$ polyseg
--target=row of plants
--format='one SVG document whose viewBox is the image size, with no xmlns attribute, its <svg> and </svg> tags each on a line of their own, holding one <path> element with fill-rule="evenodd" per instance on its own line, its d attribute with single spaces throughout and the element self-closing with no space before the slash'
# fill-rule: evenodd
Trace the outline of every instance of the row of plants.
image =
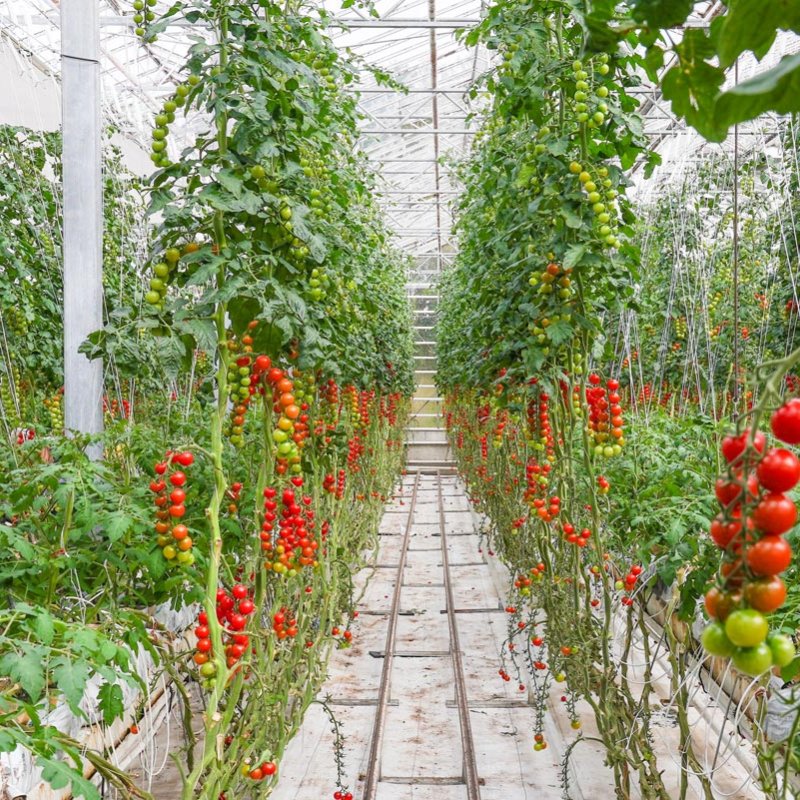
<svg viewBox="0 0 800 800">
<path fill-rule="evenodd" d="M 783 357 L 797 347 L 796 243 L 794 222 L 797 213 L 796 120 L 790 117 L 781 122 L 780 133 L 771 146 L 757 144 L 738 159 L 738 178 L 734 171 L 733 152 L 711 154 L 681 174 L 679 180 L 664 178 L 643 190 L 636 236 L 642 247 L 642 267 L 636 289 L 637 305 L 608 320 L 615 343 L 615 362 L 624 386 L 630 387 L 633 404 L 646 408 L 657 403 L 682 413 L 689 404 L 717 420 L 758 401 L 759 385 L 752 380 L 754 368 L 763 361 Z M 790 375 L 789 382 L 794 387 L 797 376 Z"/>
<path fill-rule="evenodd" d="M 798 627 L 797 565 L 790 560 L 795 505 L 788 494 L 795 455 L 780 444 L 794 441 L 777 431 L 775 448 L 754 433 L 760 421 L 780 405 L 787 371 L 795 367 L 784 327 L 764 332 L 767 345 L 757 354 L 779 356 L 751 380 L 765 387 L 751 416 L 739 416 L 736 435 L 725 436 L 724 403 L 647 404 L 650 413 L 638 414 L 642 381 L 631 376 L 632 353 L 621 346 L 634 321 L 653 326 L 653 336 L 640 338 L 643 355 L 679 384 L 684 378 L 663 368 L 664 353 L 654 353 L 670 287 L 671 251 L 700 263 L 710 230 L 730 231 L 730 216 L 709 190 L 687 211 L 693 224 L 686 242 L 664 247 L 670 235 L 643 237 L 635 209 L 625 197 L 628 168 L 643 162 L 647 172 L 658 164 L 641 137 L 642 126 L 630 88 L 636 86 L 658 32 L 640 21 L 627 25 L 625 4 L 595 4 L 587 17 L 571 3 L 500 0 L 467 40 L 498 50 L 499 66 L 481 79 L 494 98 L 470 158 L 458 171 L 465 188 L 459 203 L 459 251 L 454 268 L 443 278 L 438 332 L 438 373 L 451 445 L 475 506 L 486 518 L 490 548 L 509 568 L 508 637 L 500 653 L 499 678 L 531 688 L 538 707 L 532 747 L 546 750 L 545 717 L 555 681 L 577 733 L 564 758 L 563 781 L 568 784 L 568 763 L 580 742 L 601 741 L 617 797 L 685 798 L 698 786 L 705 797 L 715 797 L 714 773 L 692 739 L 689 687 L 705 657 L 690 622 L 710 619 L 702 604 L 722 600 L 703 640 L 717 660 L 707 662 L 720 680 L 732 667 L 755 685 L 770 686 L 769 677 L 791 682 L 800 667 L 792 638 Z M 769 740 L 763 730 L 770 696 L 762 691 L 753 702 L 759 787 L 770 799 L 795 796 L 790 777 L 798 767 L 797 723 L 782 740 Z M 659 657 L 668 664 L 680 769 L 674 777 L 654 755 Z M 729 388 L 730 348 L 702 376 L 721 398 Z M 596 736 L 581 733 L 580 700 L 591 709 Z M 668 232 L 670 204 L 663 203 L 655 219 Z M 607 22 L 615 32 L 601 49 L 597 37 Z M 755 223 L 746 228 L 745 243 L 763 234 Z M 774 265 L 758 274 L 779 281 Z M 650 248 L 645 265 L 639 242 Z M 664 269 L 648 270 L 657 257 Z"/>
<path fill-rule="evenodd" d="M 28 381 L 23 331 L 11 332 L 5 360 L 19 419 L 9 420 L 9 441 L 2 451 L 2 610 L 0 754 L 32 753 L 43 779 L 78 796 L 99 799 L 98 787 L 83 775 L 90 767 L 124 797 L 150 797 L 141 783 L 110 763 L 120 726 L 136 736 L 149 689 L 165 676 L 184 705 L 184 745 L 173 754 L 185 798 L 266 798 L 280 781 L 284 751 L 321 686 L 331 649 L 348 646 L 357 630 L 352 577 L 376 544 L 378 519 L 402 466 L 404 429 L 413 381 L 411 323 L 404 287 L 406 260 L 390 243 L 372 193 L 370 172 L 354 147 L 357 134 L 353 67 L 339 57 L 313 4 L 205 0 L 172 5 L 165 17 L 145 20 L 150 38 L 170 24 L 197 25 L 198 32 L 177 85 L 154 120 L 152 154 L 156 171 L 145 187 L 150 218 L 144 274 L 124 273 L 136 288 L 107 307 L 105 328 L 93 334 L 83 349 L 108 364 L 104 460 L 92 463 L 84 453 L 86 439 L 63 439 L 58 373 Z M 80 738 L 60 730 L 51 710 L 65 704 L 83 726 L 102 725 L 105 745 L 87 751 Z M 178 114 L 187 114 L 200 132 L 191 147 L 176 153 L 169 132 Z M 34 258 L 24 258 L 33 286 L 43 280 Z M 330 796 L 353 798 L 341 775 Z M 29 313 L 33 329 L 43 310 L 34 304 Z M 142 654 L 149 655 L 149 670 L 141 673 Z"/>
</svg>

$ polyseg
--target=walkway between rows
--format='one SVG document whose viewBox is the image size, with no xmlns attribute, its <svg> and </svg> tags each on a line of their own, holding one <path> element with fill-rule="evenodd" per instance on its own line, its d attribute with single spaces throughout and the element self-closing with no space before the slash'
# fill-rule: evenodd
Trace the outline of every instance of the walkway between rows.
<svg viewBox="0 0 800 800">
<path fill-rule="evenodd" d="M 328 696 L 345 738 L 344 763 L 346 782 L 357 800 L 560 800 L 560 762 L 566 742 L 576 738 L 556 696 L 546 719 L 547 752 L 532 751 L 536 711 L 517 684 L 503 682 L 498 675 L 498 654 L 508 633 L 501 588 L 506 581 L 497 562 L 479 549 L 479 518 L 473 513 L 462 484 L 454 476 L 406 475 L 400 494 L 387 508 L 380 529 L 380 544 L 375 565 L 357 576 L 357 585 L 363 589 L 353 647 L 335 652 L 321 697 Z M 337 785 L 331 725 L 320 705 L 314 705 L 283 759 L 286 768 L 272 800 L 330 800 Z M 582 765 L 581 786 L 571 789 L 574 800 L 612 797 L 600 755 Z M 387 633 L 394 627 L 390 664 L 386 664 Z M 452 593 L 454 615 L 448 616 L 448 589 Z M 460 646 L 461 659 L 454 658 L 454 637 Z M 399 577 L 397 608 L 393 602 Z"/>
</svg>

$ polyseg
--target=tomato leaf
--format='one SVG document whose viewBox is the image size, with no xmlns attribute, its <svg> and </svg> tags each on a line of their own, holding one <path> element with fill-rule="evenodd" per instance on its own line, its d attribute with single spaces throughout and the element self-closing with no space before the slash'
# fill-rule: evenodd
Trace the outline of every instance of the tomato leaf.
<svg viewBox="0 0 800 800">
<path fill-rule="evenodd" d="M 800 5 L 794 0 L 730 0 L 728 13 L 722 18 L 718 34 L 718 53 L 722 67 L 730 67 L 739 55 L 747 50 L 751 50 L 759 60 L 770 50 L 779 29 L 790 30 L 800 33 Z"/>
<path fill-rule="evenodd" d="M 54 789 L 60 789 L 70 786 L 73 797 L 82 797 L 86 800 L 102 800 L 99 791 L 89 780 L 84 777 L 79 767 L 71 767 L 65 762 L 40 756 L 36 762 L 42 771 L 42 778 Z"/>
<path fill-rule="evenodd" d="M 800 673 L 800 656 L 798 656 L 786 666 L 781 669 L 781 677 L 784 682 L 789 682 L 794 680 Z"/>
<path fill-rule="evenodd" d="M 55 633 L 53 617 L 46 610 L 42 609 L 37 616 L 35 622 L 35 627 L 36 633 L 39 639 L 43 644 L 48 645 L 52 643 Z"/>
<path fill-rule="evenodd" d="M 89 663 L 82 659 L 72 660 L 63 656 L 53 660 L 53 673 L 56 684 L 64 696 L 71 710 L 76 716 L 85 717 L 84 713 L 80 708 L 80 703 L 83 697 L 91 671 Z"/>
<path fill-rule="evenodd" d="M 33 703 L 41 697 L 45 683 L 44 662 L 45 652 L 43 648 L 29 643 L 24 643 L 20 646 L 24 653 L 20 656 L 16 653 L 8 653 L 0 659 L 0 674 L 6 675 L 20 684 Z"/>
<path fill-rule="evenodd" d="M 111 683 L 105 682 L 100 688 L 98 694 L 99 707 L 102 713 L 103 719 L 106 725 L 110 725 L 117 719 L 122 717 L 125 711 L 122 688 L 119 683 Z"/>
</svg>

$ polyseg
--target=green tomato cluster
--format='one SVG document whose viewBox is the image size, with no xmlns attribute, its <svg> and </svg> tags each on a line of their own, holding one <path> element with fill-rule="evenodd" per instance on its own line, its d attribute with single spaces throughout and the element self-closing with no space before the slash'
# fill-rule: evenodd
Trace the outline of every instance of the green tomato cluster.
<svg viewBox="0 0 800 800">
<path fill-rule="evenodd" d="M 146 24 L 154 21 L 156 14 L 152 9 L 157 5 L 157 0 L 134 0 L 133 5 L 134 14 L 132 18 L 135 25 L 136 25 L 135 32 L 138 37 L 145 38 L 149 43 L 158 40 L 156 35 L 147 36 Z"/>
<path fill-rule="evenodd" d="M 741 672 L 753 677 L 762 675 L 773 667 L 784 667 L 791 663 L 796 656 L 795 646 L 790 637 L 782 634 L 770 634 L 768 621 L 765 615 L 755 609 L 745 608 L 733 611 L 724 622 L 714 621 L 707 626 L 702 635 L 702 645 L 709 655 L 732 659 L 734 666 Z"/>
</svg>

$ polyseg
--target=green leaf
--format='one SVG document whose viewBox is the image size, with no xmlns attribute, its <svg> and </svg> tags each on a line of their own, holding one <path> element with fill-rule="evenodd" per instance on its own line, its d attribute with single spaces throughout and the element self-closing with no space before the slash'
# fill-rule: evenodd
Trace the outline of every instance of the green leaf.
<svg viewBox="0 0 800 800">
<path fill-rule="evenodd" d="M 117 719 L 122 717 L 125 711 L 122 688 L 119 683 L 104 683 L 100 688 L 98 693 L 99 707 L 102 713 L 103 718 L 105 725 L 110 725 Z"/>
<path fill-rule="evenodd" d="M 783 115 L 800 111 L 800 52 L 790 56 L 786 56 L 773 68 L 744 82 L 720 95 L 714 105 L 714 115 L 716 126 L 716 137 L 712 141 L 722 141 L 730 127 L 738 123 L 755 118 L 768 111 L 773 111 Z"/>
<path fill-rule="evenodd" d="M 770 50 L 779 29 L 790 30 L 800 33 L 800 4 L 795 0 L 729 0 L 729 9 L 719 25 L 718 38 L 718 53 L 722 67 L 727 67 L 733 64 L 737 57 L 746 50 L 753 51 L 759 60 Z"/>
<path fill-rule="evenodd" d="M 40 756 L 36 763 L 42 770 L 42 778 L 54 789 L 62 789 L 70 785 L 73 797 L 82 797 L 88 800 L 102 800 L 99 791 L 82 773 L 78 768 L 73 768 L 63 761 L 51 759 Z"/>
<path fill-rule="evenodd" d="M 23 655 L 19 656 L 15 653 L 7 653 L 0 661 L 0 674 L 8 676 L 13 680 L 21 685 L 34 703 L 41 697 L 45 684 L 44 661 L 44 652 L 42 648 L 27 644 L 23 644 Z"/>
<path fill-rule="evenodd" d="M 694 0 L 635 0 L 633 14 L 634 18 L 640 21 L 645 22 L 651 27 L 658 28 L 671 28 L 680 25 L 686 20 L 694 5 Z"/>
<path fill-rule="evenodd" d="M 64 696 L 73 713 L 77 716 L 85 716 L 79 707 L 91 672 L 89 663 L 82 659 L 72 661 L 65 657 L 60 657 L 53 662 L 54 668 L 53 672 L 56 684 Z"/>
<path fill-rule="evenodd" d="M 126 534 L 133 524 L 135 520 L 123 513 L 115 513 L 107 521 L 105 527 L 105 533 L 110 543 L 116 542 Z"/>
<path fill-rule="evenodd" d="M 55 634 L 53 617 L 44 609 L 37 616 L 35 622 L 35 627 L 36 633 L 39 639 L 43 644 L 48 645 L 52 643 Z"/>
<path fill-rule="evenodd" d="M 563 269 L 570 269 L 575 267 L 580 262 L 587 251 L 587 245 L 583 244 L 573 244 L 568 249 L 564 257 L 563 264 Z"/>
<path fill-rule="evenodd" d="M 781 677 L 784 682 L 789 682 L 791 681 L 800 674 L 800 656 L 798 656 L 786 666 L 781 669 Z"/>
</svg>

